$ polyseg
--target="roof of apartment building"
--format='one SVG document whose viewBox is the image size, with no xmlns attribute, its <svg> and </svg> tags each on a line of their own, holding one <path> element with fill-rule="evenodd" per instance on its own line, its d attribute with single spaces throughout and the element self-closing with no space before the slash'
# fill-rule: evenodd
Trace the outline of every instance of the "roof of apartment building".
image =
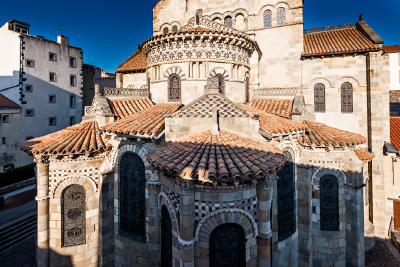
<svg viewBox="0 0 400 267">
<path fill-rule="evenodd" d="M 363 21 L 360 21 L 356 23 L 347 24 L 311 29 L 304 30 L 304 51 L 302 55 L 304 57 L 348 54 L 356 53 L 377 51 L 381 50 L 382 39 L 374 32 L 367 23 Z"/>
<path fill-rule="evenodd" d="M 386 45 L 388 46 L 383 46 L 384 51 L 389 53 L 393 53 L 400 52 L 400 45 Z"/>
<path fill-rule="evenodd" d="M 147 58 L 145 54 L 139 49 L 136 51 L 117 67 L 117 72 L 120 73 L 138 72 L 142 72 L 146 71 L 147 65 Z"/>
<path fill-rule="evenodd" d="M 390 139 L 393 145 L 400 151 L 400 117 L 391 117 L 390 120 Z"/>
<path fill-rule="evenodd" d="M 5 95 L 0 94 L 0 109 L 19 109 L 20 107 L 20 106 L 11 100 L 4 96 Z"/>
</svg>

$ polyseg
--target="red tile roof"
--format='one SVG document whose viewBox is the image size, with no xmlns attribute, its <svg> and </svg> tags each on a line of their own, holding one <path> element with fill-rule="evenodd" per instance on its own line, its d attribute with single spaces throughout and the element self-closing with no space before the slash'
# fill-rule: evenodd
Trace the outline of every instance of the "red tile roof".
<svg viewBox="0 0 400 267">
<path fill-rule="evenodd" d="M 386 46 L 383 46 L 383 49 L 387 52 L 400 52 L 400 45 L 390 45 Z"/>
<path fill-rule="evenodd" d="M 137 50 L 129 57 L 122 63 L 118 66 L 117 71 L 117 72 L 121 73 L 138 72 L 142 72 L 146 71 L 148 62 L 147 63 L 147 58 L 145 54 L 143 54 L 141 50 Z"/>
<path fill-rule="evenodd" d="M 260 130 L 272 134 L 278 134 L 294 132 L 307 130 L 308 126 L 304 124 L 292 121 L 288 119 L 277 116 L 255 108 L 249 106 L 244 104 L 240 104 L 241 107 L 245 109 L 251 113 L 260 115 Z"/>
<path fill-rule="evenodd" d="M 103 126 L 101 130 L 105 132 L 112 133 L 116 133 L 137 136 L 155 137 L 163 131 L 165 127 L 165 121 L 164 114 L 171 114 L 179 110 L 182 104 L 178 103 L 162 103 L 153 106 L 135 114 L 122 119 L 112 123 Z"/>
<path fill-rule="evenodd" d="M 331 127 L 321 123 L 308 121 L 303 121 L 308 126 L 310 130 L 306 135 L 299 138 L 298 141 L 301 145 L 306 146 L 311 146 L 316 145 L 317 147 L 336 146 L 350 146 L 362 144 L 366 142 L 366 138 L 358 134 L 346 131 Z"/>
<path fill-rule="evenodd" d="M 377 51 L 381 49 L 380 44 L 375 44 L 371 41 L 356 28 L 354 23 L 347 25 L 341 25 L 330 27 L 334 30 L 328 30 L 318 31 L 318 29 L 310 30 L 305 30 L 304 39 L 304 51 L 302 55 L 305 57 L 341 54 L 372 51 Z"/>
<path fill-rule="evenodd" d="M 221 130 L 219 135 L 212 135 L 210 131 L 206 131 L 189 137 L 183 138 L 166 146 L 149 151 L 147 158 L 150 164 L 156 169 L 170 176 L 178 176 L 184 179 L 194 179 L 205 183 L 219 182 L 224 183 L 245 181 L 268 176 L 269 174 L 279 170 L 285 164 L 285 157 L 281 150 L 270 145 L 246 139 L 238 135 Z"/>
<path fill-rule="evenodd" d="M 369 161 L 376 157 L 375 156 L 373 153 L 371 153 L 363 148 L 355 148 L 354 151 L 356 155 L 360 160 L 365 161 Z"/>
<path fill-rule="evenodd" d="M 390 120 L 390 139 L 393 145 L 399 150 L 400 150 L 400 117 L 391 117 Z"/>
<path fill-rule="evenodd" d="M 292 111 L 293 105 L 293 100 L 268 99 L 252 99 L 250 105 L 252 107 L 281 117 L 287 118 L 291 118 Z"/>
<path fill-rule="evenodd" d="M 112 112 L 113 113 L 116 120 L 130 116 L 150 107 L 154 106 L 153 102 L 148 98 L 140 98 L 142 99 L 138 99 L 116 100 L 109 100 L 109 105 Z"/>
<path fill-rule="evenodd" d="M 20 106 L 6 97 L 1 94 L 0 95 L 0 109 L 13 109 L 20 108 Z"/>
<path fill-rule="evenodd" d="M 98 135 L 99 128 L 97 122 L 93 121 L 91 122 L 81 123 L 48 135 L 37 138 L 24 142 L 21 146 L 22 150 L 30 154 L 79 154 L 89 152 L 100 152 L 105 151 L 111 148 L 111 145 L 105 143 L 99 133 Z"/>
</svg>

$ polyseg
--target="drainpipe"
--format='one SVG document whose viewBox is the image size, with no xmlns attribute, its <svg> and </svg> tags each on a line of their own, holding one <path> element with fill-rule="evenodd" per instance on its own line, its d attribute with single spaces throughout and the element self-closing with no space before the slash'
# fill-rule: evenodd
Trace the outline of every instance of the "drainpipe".
<svg viewBox="0 0 400 267">
<path fill-rule="evenodd" d="M 372 118 L 371 109 L 371 72 L 370 53 L 367 53 L 366 58 L 366 68 L 367 90 L 367 119 L 368 149 L 371 153 L 372 151 L 372 135 L 371 122 Z M 368 162 L 369 190 L 368 194 L 369 202 L 369 219 L 373 224 L 373 200 L 372 187 L 373 183 L 372 168 L 372 160 Z"/>
</svg>

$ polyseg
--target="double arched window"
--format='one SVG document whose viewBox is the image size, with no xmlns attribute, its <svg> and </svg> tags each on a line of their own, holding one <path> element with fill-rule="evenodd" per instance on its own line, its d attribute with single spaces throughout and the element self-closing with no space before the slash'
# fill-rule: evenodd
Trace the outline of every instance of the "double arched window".
<svg viewBox="0 0 400 267">
<path fill-rule="evenodd" d="M 264 13 L 264 28 L 268 28 L 272 27 L 272 14 L 271 10 L 266 10 Z"/>
<path fill-rule="evenodd" d="M 121 157 L 119 168 L 120 166 L 119 176 L 120 182 L 119 186 L 120 218 L 120 228 L 119 230 L 120 234 L 145 243 L 145 216 L 146 211 L 145 204 L 145 168 L 143 160 L 136 153 L 128 152 Z"/>
<path fill-rule="evenodd" d="M 325 96 L 325 85 L 321 83 L 317 83 L 314 88 L 314 106 L 315 112 L 320 112 L 322 113 L 326 111 Z"/>
<path fill-rule="evenodd" d="M 278 25 L 284 25 L 286 22 L 285 8 L 281 7 L 279 9 L 278 7 L 277 16 L 277 21 Z"/>
<path fill-rule="evenodd" d="M 85 188 L 82 186 L 77 184 L 73 184 L 64 189 L 62 193 L 62 247 L 74 246 L 84 244 L 86 243 L 86 223 Z"/>
<path fill-rule="evenodd" d="M 342 113 L 352 113 L 353 111 L 353 87 L 351 83 L 347 82 L 346 82 L 342 84 L 341 89 L 341 109 Z"/>
<path fill-rule="evenodd" d="M 232 27 L 233 23 L 232 22 L 232 17 L 228 16 L 227 16 L 224 21 L 226 26 L 228 27 Z"/>
<path fill-rule="evenodd" d="M 176 74 L 171 74 L 169 77 L 168 85 L 169 87 L 169 91 L 168 98 L 170 102 L 179 101 L 181 101 L 181 81 L 180 77 Z"/>
<path fill-rule="evenodd" d="M 338 180 L 335 176 L 331 175 L 326 175 L 320 178 L 320 224 L 321 230 L 326 231 L 339 231 L 339 187 Z"/>
<path fill-rule="evenodd" d="M 277 184 L 278 206 L 278 241 L 284 240 L 291 236 L 296 230 L 295 213 L 295 191 L 294 162 L 292 154 L 289 150 L 283 150 L 286 158 L 286 162 L 283 168 L 277 174 L 279 178 Z"/>
</svg>

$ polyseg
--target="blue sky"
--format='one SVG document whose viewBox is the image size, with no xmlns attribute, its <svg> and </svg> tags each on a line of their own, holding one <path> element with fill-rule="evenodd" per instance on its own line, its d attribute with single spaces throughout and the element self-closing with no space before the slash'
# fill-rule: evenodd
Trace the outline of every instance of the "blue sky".
<svg viewBox="0 0 400 267">
<path fill-rule="evenodd" d="M 101 0 L 97 1 L 80 0 L 58 1 L 40 0 L 36 1 L 21 0 L 17 2 L 13 1 L 2 1 L 0 12 L 0 25 L 13 18 L 31 24 L 31 35 L 41 35 L 48 39 L 56 40 L 58 23 L 64 25 L 62 33 L 70 38 L 70 44 L 82 48 L 84 55 L 84 62 L 102 67 L 106 71 L 113 72 L 120 63 L 136 50 L 138 45 L 148 38 L 152 36 L 152 6 L 157 0 L 148 0 L 140 1 L 136 0 L 124 1 L 120 0 L 110 1 Z M 354 22 L 358 20 L 359 14 L 363 13 L 365 21 L 382 37 L 386 45 L 393 44 L 400 44 L 400 0 L 305 0 L 304 19 L 306 28 L 311 28 L 341 24 Z"/>
</svg>

